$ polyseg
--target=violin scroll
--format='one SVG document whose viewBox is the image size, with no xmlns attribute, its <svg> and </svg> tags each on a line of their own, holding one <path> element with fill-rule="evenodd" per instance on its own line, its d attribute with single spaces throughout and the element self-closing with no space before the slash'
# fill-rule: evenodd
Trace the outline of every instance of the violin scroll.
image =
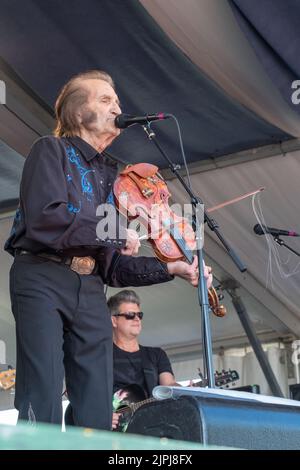
<svg viewBox="0 0 300 470">
<path fill-rule="evenodd" d="M 210 307 L 214 315 L 219 316 L 217 317 L 222 317 L 226 315 L 226 308 L 224 305 L 220 304 L 218 295 L 216 290 L 212 285 L 208 290 L 208 296 Z"/>
</svg>

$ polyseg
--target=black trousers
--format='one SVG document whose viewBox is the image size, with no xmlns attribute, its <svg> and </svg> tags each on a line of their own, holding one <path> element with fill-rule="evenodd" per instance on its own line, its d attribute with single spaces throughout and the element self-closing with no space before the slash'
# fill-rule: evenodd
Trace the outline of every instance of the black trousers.
<svg viewBox="0 0 300 470">
<path fill-rule="evenodd" d="M 19 419 L 26 420 L 62 424 L 62 392 L 64 374 L 69 399 L 72 404 L 75 425 L 100 429 L 110 430 L 112 417 L 112 383 L 113 379 L 112 352 L 112 325 L 103 290 L 103 282 L 99 275 L 78 275 L 65 265 L 31 255 L 16 256 L 11 269 L 10 278 L 10 285 L 12 308 L 16 323 L 17 345 L 17 364 L 15 405 L 19 412 Z"/>
</svg>

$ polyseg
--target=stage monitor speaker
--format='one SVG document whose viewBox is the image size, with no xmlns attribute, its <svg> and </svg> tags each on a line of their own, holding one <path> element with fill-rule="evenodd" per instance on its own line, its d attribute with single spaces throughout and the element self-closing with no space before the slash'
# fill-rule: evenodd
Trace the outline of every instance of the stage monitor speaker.
<svg viewBox="0 0 300 470">
<path fill-rule="evenodd" d="M 169 399 L 152 402 L 139 408 L 133 416 L 126 431 L 132 433 L 188 441 L 199 442 L 203 444 L 248 449 L 300 449 L 300 407 L 296 407 L 279 404 L 264 403 L 247 399 L 215 396 L 191 396 L 186 395 L 175 399 Z"/>
<path fill-rule="evenodd" d="M 300 401 L 300 384 L 294 384 L 289 386 L 290 398 L 294 400 Z"/>
</svg>

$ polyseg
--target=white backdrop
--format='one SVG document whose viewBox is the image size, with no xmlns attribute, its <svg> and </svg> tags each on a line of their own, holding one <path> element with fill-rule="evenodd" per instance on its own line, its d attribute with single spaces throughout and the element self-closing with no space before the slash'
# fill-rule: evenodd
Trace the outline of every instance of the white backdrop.
<svg viewBox="0 0 300 470">
<path fill-rule="evenodd" d="M 223 355 L 214 354 L 213 359 L 214 369 L 220 372 L 224 369 L 226 371 L 230 369 L 238 371 L 239 379 L 236 383 L 230 385 L 229 388 L 250 385 L 260 385 L 260 394 L 268 395 L 272 395 L 271 391 L 259 364 L 253 351 L 245 352 L 242 348 L 234 354 L 225 351 Z M 288 398 L 289 394 L 288 385 L 288 376 L 285 349 L 274 346 L 266 348 L 265 351 L 271 367 L 279 384 L 284 396 Z M 183 381 L 191 379 L 199 380 L 198 371 L 199 365 L 202 369 L 202 358 L 190 360 L 174 362 L 172 364 L 173 370 L 177 381 Z"/>
</svg>

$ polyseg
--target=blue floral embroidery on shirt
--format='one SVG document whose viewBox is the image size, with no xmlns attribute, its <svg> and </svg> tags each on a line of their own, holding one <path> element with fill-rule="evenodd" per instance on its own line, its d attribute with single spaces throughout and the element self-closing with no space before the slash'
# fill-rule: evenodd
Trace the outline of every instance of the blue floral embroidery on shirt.
<svg viewBox="0 0 300 470">
<path fill-rule="evenodd" d="M 111 190 L 108 196 L 106 201 L 107 203 L 112 205 L 115 206 L 115 202 L 114 198 L 113 191 Z"/>
<path fill-rule="evenodd" d="M 79 207 L 75 207 L 72 203 L 68 203 L 67 206 L 68 211 L 72 213 L 79 213 L 81 209 L 81 201 L 79 201 Z"/>
<path fill-rule="evenodd" d="M 74 214 L 78 214 L 76 213 L 80 212 L 81 208 L 81 201 L 79 201 L 79 207 L 75 207 L 71 202 L 68 202 L 67 207 L 67 208 L 69 212 L 73 212 Z"/>
<path fill-rule="evenodd" d="M 69 174 L 67 174 L 66 177 L 68 182 L 71 182 L 72 180 L 72 176 Z"/>
<path fill-rule="evenodd" d="M 68 146 L 67 149 L 68 158 L 70 162 L 70 163 L 75 164 L 75 165 L 79 172 L 81 176 L 81 185 L 83 194 L 85 194 L 88 200 L 91 201 L 94 196 L 92 184 L 88 181 L 87 177 L 88 173 L 96 171 L 94 170 L 87 169 L 83 167 L 79 156 L 76 152 L 74 148 Z"/>
</svg>

